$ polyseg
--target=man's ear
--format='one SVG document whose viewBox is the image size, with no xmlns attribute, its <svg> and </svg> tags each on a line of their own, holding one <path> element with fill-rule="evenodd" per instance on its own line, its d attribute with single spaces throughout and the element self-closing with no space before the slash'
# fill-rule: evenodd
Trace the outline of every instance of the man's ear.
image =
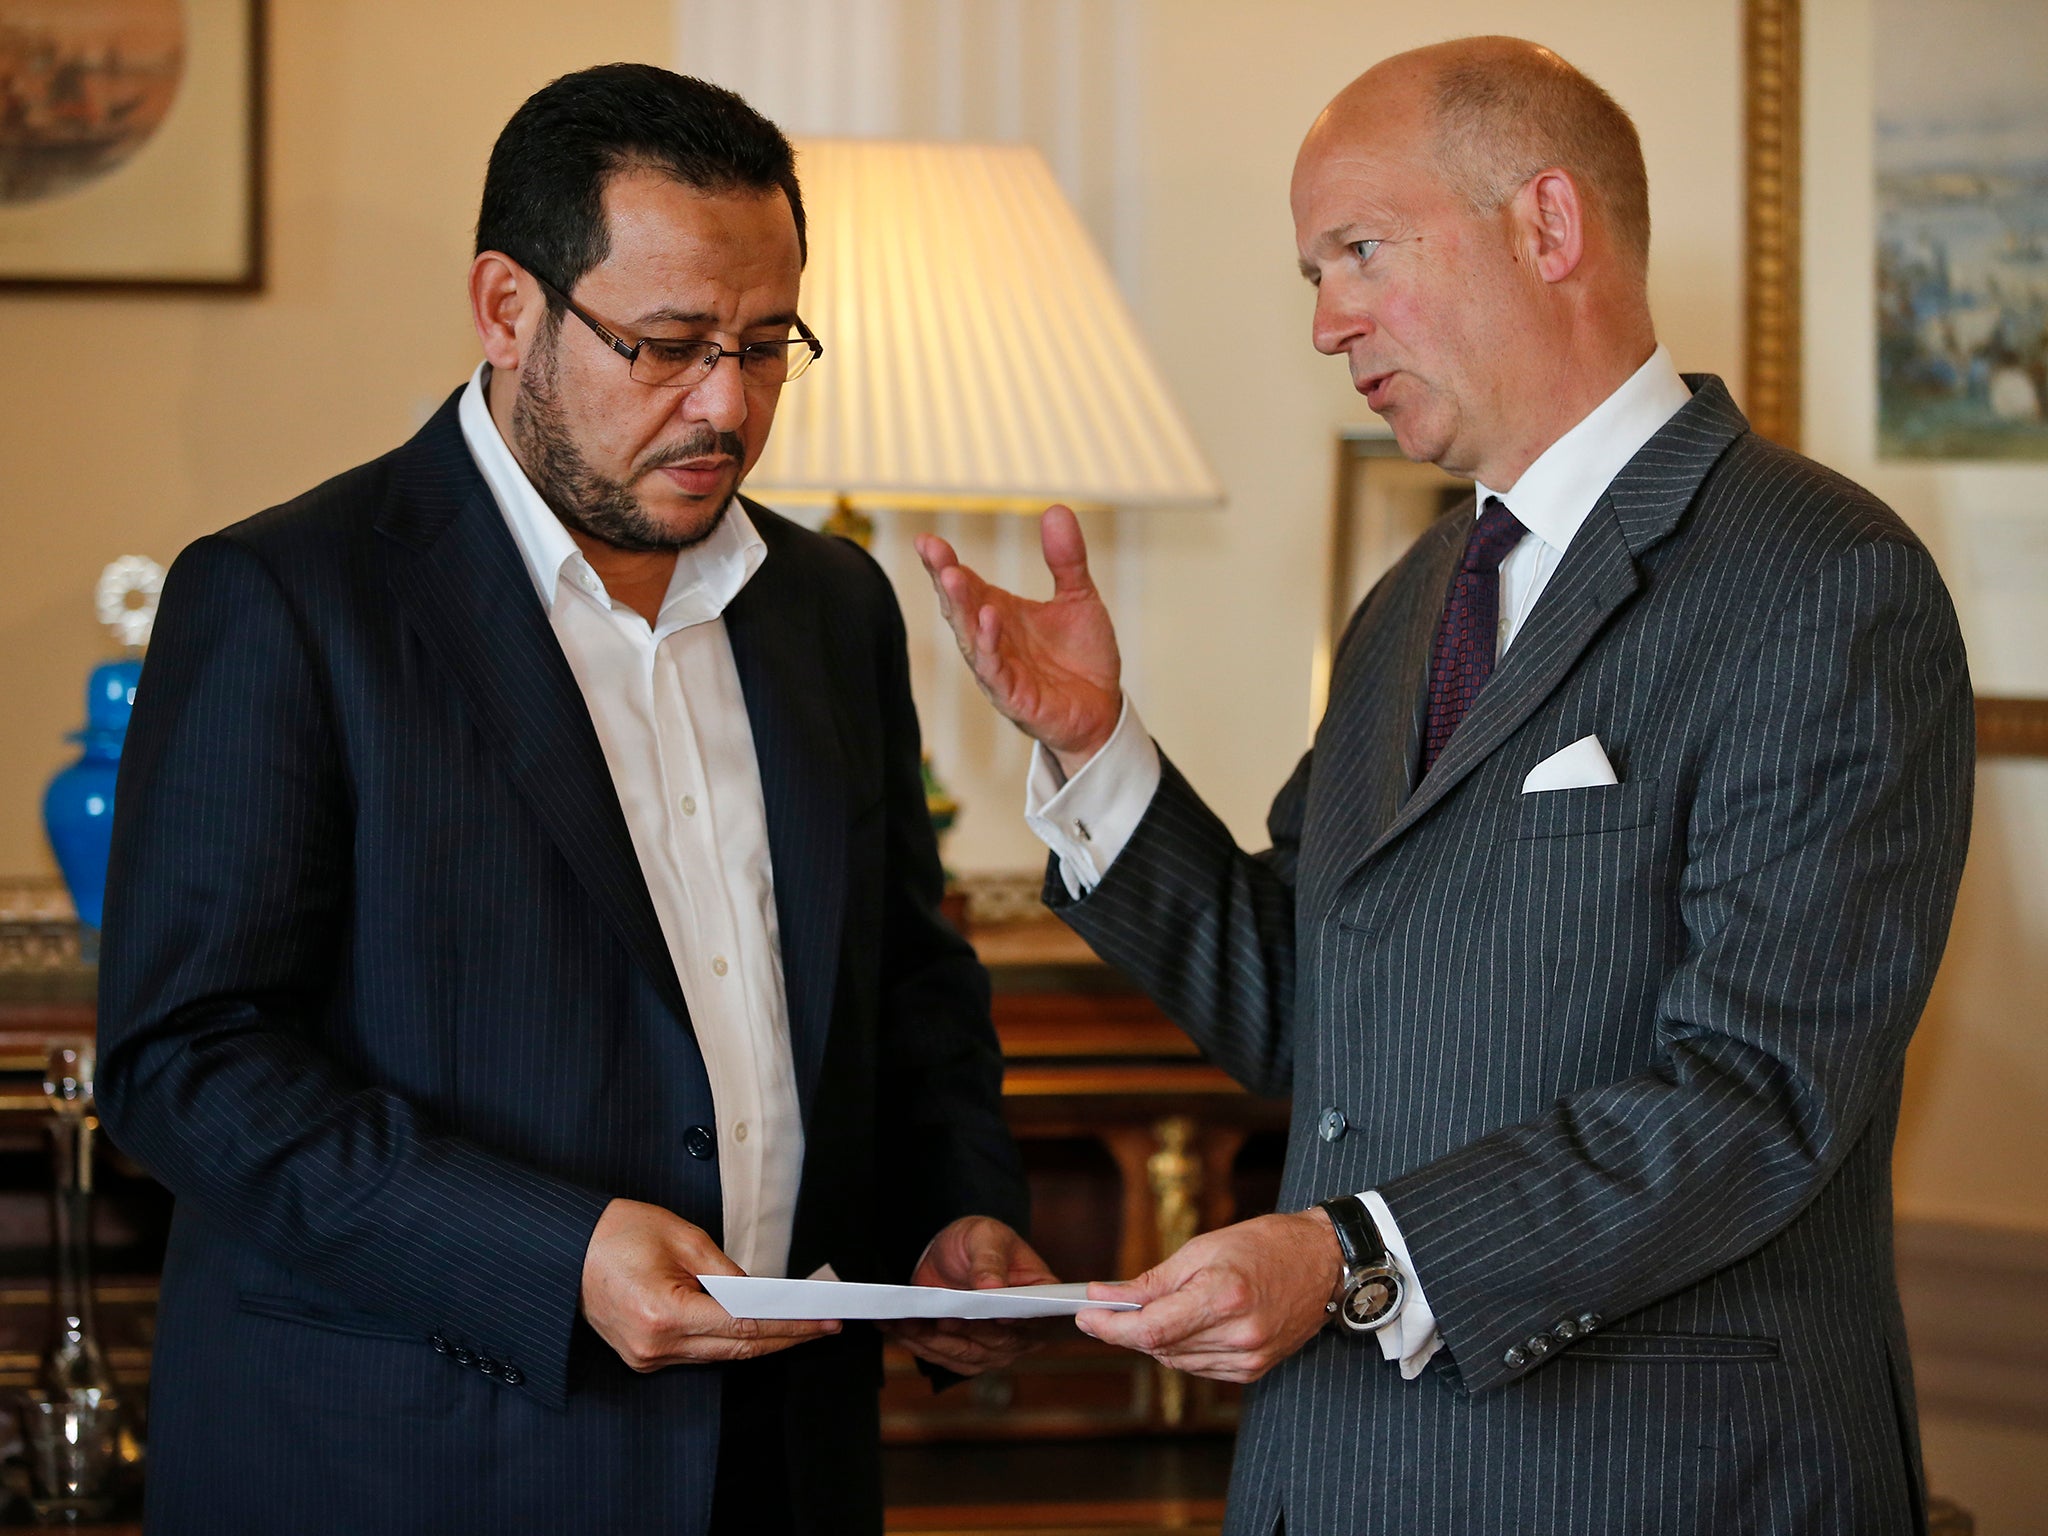
<svg viewBox="0 0 2048 1536">
<path fill-rule="evenodd" d="M 1535 174 L 1517 193 L 1514 200 L 1515 224 L 1531 269 L 1546 283 L 1557 283 L 1572 275 L 1584 257 L 1586 240 L 1586 210 L 1583 198 L 1569 172 L 1555 166 Z"/>
<path fill-rule="evenodd" d="M 475 256 L 469 275 L 469 290 L 473 320 L 485 357 L 495 371 L 518 372 L 533 329 L 528 312 L 544 304 L 536 284 L 524 279 L 522 271 L 507 255 L 487 250 Z"/>
</svg>

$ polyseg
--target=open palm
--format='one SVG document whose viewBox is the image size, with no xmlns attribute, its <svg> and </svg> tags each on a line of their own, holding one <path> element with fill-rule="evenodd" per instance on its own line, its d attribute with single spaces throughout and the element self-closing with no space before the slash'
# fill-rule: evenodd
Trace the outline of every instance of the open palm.
<svg viewBox="0 0 2048 1536">
<path fill-rule="evenodd" d="M 1056 755 L 1070 774 L 1091 757 L 1114 731 L 1121 710 L 1120 659 L 1112 622 L 1088 572 L 1084 539 L 1072 510 L 1055 504 L 1040 517 L 1041 547 L 1055 586 L 1051 599 L 1035 602 L 989 584 L 962 563 L 946 541 L 930 534 L 918 537 L 917 548 L 963 656 L 980 686 L 1001 713 Z"/>
</svg>

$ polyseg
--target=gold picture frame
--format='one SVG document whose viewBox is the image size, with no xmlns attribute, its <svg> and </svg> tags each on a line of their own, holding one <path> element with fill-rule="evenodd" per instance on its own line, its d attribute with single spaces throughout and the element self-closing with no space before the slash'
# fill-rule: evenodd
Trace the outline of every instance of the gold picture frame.
<svg viewBox="0 0 2048 1536">
<path fill-rule="evenodd" d="M 1802 355 L 1801 61 L 1803 20 L 1801 0 L 1743 0 L 1745 272 L 1744 343 L 1748 417 L 1758 433 L 1797 450 L 1801 445 Z M 1977 700 L 1977 751 L 1983 756 L 2048 756 L 2048 698 L 1980 696 Z"/>
<path fill-rule="evenodd" d="M 0 0 L 0 290 L 259 292 L 264 281 L 264 119 L 265 11 L 263 0 L 139 0 L 67 13 L 65 0 Z"/>
</svg>

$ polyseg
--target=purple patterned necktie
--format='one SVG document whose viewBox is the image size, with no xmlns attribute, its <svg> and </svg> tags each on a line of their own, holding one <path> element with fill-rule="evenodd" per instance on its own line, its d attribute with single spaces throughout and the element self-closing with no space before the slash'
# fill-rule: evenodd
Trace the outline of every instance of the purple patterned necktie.
<svg viewBox="0 0 2048 1536">
<path fill-rule="evenodd" d="M 1426 776 L 1490 676 L 1498 643 L 1499 565 L 1527 531 L 1498 498 L 1489 496 L 1471 531 L 1435 636 L 1432 652 L 1421 772 Z"/>
</svg>

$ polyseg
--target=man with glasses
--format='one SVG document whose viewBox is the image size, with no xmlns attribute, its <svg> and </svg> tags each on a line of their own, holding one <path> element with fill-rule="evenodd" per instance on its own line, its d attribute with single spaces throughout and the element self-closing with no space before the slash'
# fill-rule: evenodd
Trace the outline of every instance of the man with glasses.
<svg viewBox="0 0 2048 1536">
<path fill-rule="evenodd" d="M 736 494 L 764 446 L 780 392 L 824 353 L 797 313 L 805 226 L 790 146 L 732 94 L 649 67 L 617 65 L 558 79 L 519 108 L 491 155 L 468 286 L 485 363 L 406 446 L 186 550 L 169 577 L 124 765 L 102 974 L 101 1097 L 109 1131 L 179 1196 L 162 1288 L 152 1400 L 149 1519 L 152 1532 L 879 1531 L 878 1340 L 870 1328 L 733 1320 L 698 1285 L 700 1274 L 807 1275 L 973 1286 L 1051 1279 L 1021 1236 L 1026 1195 L 999 1108 L 1000 1065 L 980 966 L 936 911 L 942 879 L 924 802 L 900 615 L 880 570 L 856 547 L 806 532 Z M 1013 1357 L 1021 1336 L 996 1325 L 927 1325 L 901 1334 L 927 1361 L 967 1374 Z"/>
</svg>

